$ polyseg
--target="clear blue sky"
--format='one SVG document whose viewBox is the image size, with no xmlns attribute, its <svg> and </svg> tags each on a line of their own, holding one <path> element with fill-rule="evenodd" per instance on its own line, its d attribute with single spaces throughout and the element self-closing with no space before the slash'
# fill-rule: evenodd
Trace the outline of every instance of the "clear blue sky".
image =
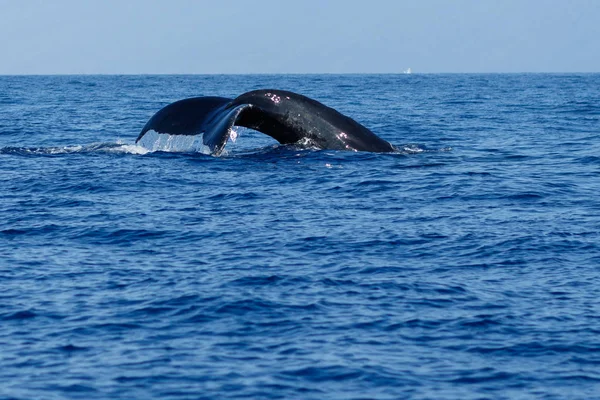
<svg viewBox="0 0 600 400">
<path fill-rule="evenodd" d="M 376 73 L 399 72 L 409 67 L 415 72 L 600 72 L 600 0 L 247 0 L 0 0 L 0 74 L 225 73 Z"/>
</svg>

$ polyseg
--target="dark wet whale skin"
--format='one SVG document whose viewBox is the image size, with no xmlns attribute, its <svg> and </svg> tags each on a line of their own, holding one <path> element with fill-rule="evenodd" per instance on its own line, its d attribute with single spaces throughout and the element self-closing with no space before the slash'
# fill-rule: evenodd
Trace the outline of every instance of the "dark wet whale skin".
<svg viewBox="0 0 600 400">
<path fill-rule="evenodd" d="M 235 125 L 250 128 L 268 135 L 283 144 L 291 144 L 307 139 L 310 144 L 322 149 L 379 152 L 395 152 L 394 146 L 379 137 L 358 122 L 315 100 L 293 92 L 273 89 L 261 89 L 245 93 L 232 100 L 221 97 L 198 97 L 181 100 L 168 105 L 156 113 L 143 128 L 136 142 L 140 140 L 150 129 L 156 132 L 177 135 L 189 135 L 204 134 L 203 141 L 216 156 L 221 153 L 229 137 L 231 127 Z"/>
</svg>

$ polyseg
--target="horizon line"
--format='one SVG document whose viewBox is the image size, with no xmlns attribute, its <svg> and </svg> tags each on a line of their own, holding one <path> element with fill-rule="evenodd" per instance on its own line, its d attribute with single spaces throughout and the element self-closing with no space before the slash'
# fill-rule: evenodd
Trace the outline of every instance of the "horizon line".
<svg viewBox="0 0 600 400">
<path fill-rule="evenodd" d="M 565 72 L 549 71 L 539 72 L 523 71 L 521 72 L 409 72 L 411 73 L 403 72 L 257 72 L 239 73 L 227 72 L 223 73 L 217 72 L 188 73 L 178 72 L 168 72 L 150 73 L 146 72 L 134 73 L 129 72 L 121 73 L 105 73 L 101 72 L 97 73 L 79 73 L 73 72 L 65 73 L 61 72 L 57 73 L 0 73 L 0 76 L 9 76 L 13 77 L 18 76 L 241 76 L 255 75 L 258 76 L 281 75 L 462 75 L 494 75 L 543 74 L 564 75 L 573 74 L 599 74 L 600 71 L 575 71 Z"/>
</svg>

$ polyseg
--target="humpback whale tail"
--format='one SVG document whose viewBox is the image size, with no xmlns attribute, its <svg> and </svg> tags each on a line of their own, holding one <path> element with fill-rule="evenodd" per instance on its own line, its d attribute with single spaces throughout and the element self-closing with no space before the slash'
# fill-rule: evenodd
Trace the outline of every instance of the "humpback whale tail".
<svg viewBox="0 0 600 400">
<path fill-rule="evenodd" d="M 381 152 L 392 152 L 396 150 L 391 144 L 380 138 L 368 129 L 354 120 L 317 101 L 293 92 L 271 89 L 273 90 L 257 90 L 245 93 L 234 99 L 219 97 L 195 97 L 174 102 L 160 110 L 147 122 L 135 142 L 140 141 L 145 134 L 151 131 L 173 135 L 194 135 L 203 134 L 202 141 L 215 156 L 221 154 L 230 136 L 233 126 L 241 126 L 261 132 L 284 144 L 291 144 L 307 138 L 318 147 L 324 149 Z"/>
</svg>

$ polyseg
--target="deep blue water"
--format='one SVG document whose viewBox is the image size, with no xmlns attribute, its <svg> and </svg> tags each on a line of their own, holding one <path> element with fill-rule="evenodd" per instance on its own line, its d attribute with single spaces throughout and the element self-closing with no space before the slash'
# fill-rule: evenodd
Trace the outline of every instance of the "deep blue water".
<svg viewBox="0 0 600 400">
<path fill-rule="evenodd" d="M 414 75 L 86 76 L 0 77 L 0 399 L 227 399 L 231 398 L 300 399 L 587 399 L 600 397 L 600 74 Z M 349 115 L 401 149 L 397 155 L 313 150 L 280 145 L 260 133 L 242 129 L 221 158 L 190 151 L 149 151 L 133 144 L 144 123 L 162 106 L 187 96 L 212 95 L 232 97 L 257 87 L 292 90 L 314 98 Z"/>
</svg>

